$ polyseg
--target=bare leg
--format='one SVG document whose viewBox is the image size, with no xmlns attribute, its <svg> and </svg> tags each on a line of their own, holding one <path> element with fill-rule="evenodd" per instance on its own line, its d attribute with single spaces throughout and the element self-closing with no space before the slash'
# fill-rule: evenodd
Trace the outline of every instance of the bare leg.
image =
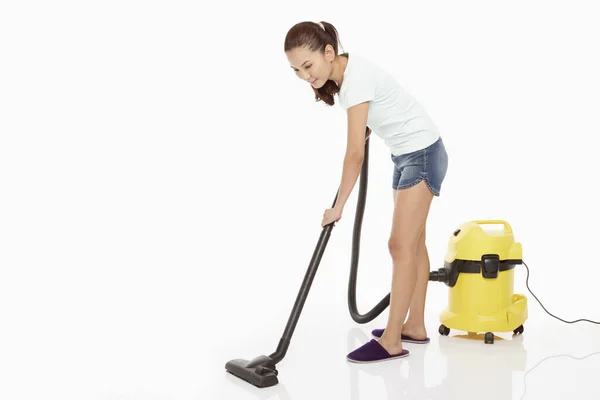
<svg viewBox="0 0 600 400">
<path fill-rule="evenodd" d="M 415 287 L 411 301 L 409 315 L 403 326 L 402 333 L 418 340 L 427 338 L 427 332 L 425 327 L 424 316 L 427 290 L 430 272 L 430 263 L 426 245 L 426 228 L 424 228 L 417 249 L 417 278 Z"/>
<path fill-rule="evenodd" d="M 426 299 L 426 294 L 428 285 L 430 270 L 430 262 L 426 245 L 426 228 L 424 228 L 417 247 L 417 261 L 418 269 L 416 283 L 409 309 L 409 315 L 402 328 L 402 333 L 416 339 L 425 339 L 427 336 L 424 320 L 424 314 Z M 396 197 L 398 190 L 393 190 L 393 200 L 395 205 Z"/>
<path fill-rule="evenodd" d="M 433 195 L 425 183 L 421 181 L 420 183 L 410 188 L 398 191 L 395 201 L 392 230 L 388 244 L 393 263 L 393 270 L 389 317 L 387 326 L 379 342 L 390 354 L 396 354 L 402 351 L 401 333 L 413 295 L 417 281 L 418 270 L 417 261 L 417 251 L 420 239 L 424 230 Z"/>
</svg>

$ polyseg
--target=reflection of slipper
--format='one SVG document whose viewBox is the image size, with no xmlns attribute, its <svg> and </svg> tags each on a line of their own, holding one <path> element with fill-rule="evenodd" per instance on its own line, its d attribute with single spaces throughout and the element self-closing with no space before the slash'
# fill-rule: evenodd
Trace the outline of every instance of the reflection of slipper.
<svg viewBox="0 0 600 400">
<path fill-rule="evenodd" d="M 405 357 L 409 355 L 409 350 L 404 349 L 398 354 L 390 355 L 384 347 L 375 339 L 371 339 L 370 341 L 347 355 L 347 360 L 352 362 L 365 363 L 384 361 Z"/>
<path fill-rule="evenodd" d="M 419 344 L 425 344 L 430 342 L 430 338 L 422 339 L 415 339 L 409 336 L 405 335 L 401 335 L 401 339 L 403 342 Z M 375 329 L 371 332 L 374 337 L 379 338 L 381 337 L 384 331 L 384 329 Z"/>
</svg>

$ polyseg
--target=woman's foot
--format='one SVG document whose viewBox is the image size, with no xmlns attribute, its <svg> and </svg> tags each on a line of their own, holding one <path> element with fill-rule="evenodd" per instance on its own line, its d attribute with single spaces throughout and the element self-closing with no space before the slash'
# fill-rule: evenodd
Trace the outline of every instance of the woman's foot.
<svg viewBox="0 0 600 400">
<path fill-rule="evenodd" d="M 405 349 L 395 353 L 391 353 L 377 340 L 373 339 L 363 345 L 347 355 L 347 360 L 352 362 L 363 363 L 368 363 L 384 361 L 407 357 L 409 355 L 409 351 Z M 389 350 L 394 350 L 392 345 Z"/>
<path fill-rule="evenodd" d="M 402 341 L 412 343 L 427 343 L 431 340 L 427 336 L 427 332 L 424 326 L 404 325 L 402 329 Z M 371 332 L 373 336 L 378 339 L 382 337 L 385 331 L 384 329 L 376 329 Z"/>
<path fill-rule="evenodd" d="M 417 341 L 421 341 L 428 340 L 427 333 L 426 329 L 424 325 L 419 326 L 415 325 L 411 325 L 405 324 L 402 329 L 402 335 L 409 337 Z"/>
<path fill-rule="evenodd" d="M 382 336 L 381 338 L 377 339 L 377 342 L 390 354 L 400 354 L 404 351 L 401 345 L 401 341 L 399 344 L 394 342 Z"/>
</svg>

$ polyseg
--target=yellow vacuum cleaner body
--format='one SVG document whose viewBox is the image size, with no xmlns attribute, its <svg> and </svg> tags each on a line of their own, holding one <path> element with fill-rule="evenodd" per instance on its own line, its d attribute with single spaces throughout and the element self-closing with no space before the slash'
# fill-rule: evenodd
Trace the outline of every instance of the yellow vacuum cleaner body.
<svg viewBox="0 0 600 400">
<path fill-rule="evenodd" d="M 514 294 L 514 267 L 522 263 L 522 248 L 520 243 L 515 242 L 512 228 L 505 220 L 477 220 L 462 224 L 450 237 L 444 263 L 444 268 L 430 273 L 430 280 L 444 282 L 449 286 L 448 299 L 448 307 L 440 314 L 440 334 L 448 335 L 451 328 L 472 333 L 486 332 L 485 343 L 493 343 L 493 332 L 513 332 L 518 335 L 523 332 L 523 325 L 527 317 L 527 299 L 524 295 Z M 503 225 L 503 230 L 483 230 L 484 225 Z"/>
</svg>

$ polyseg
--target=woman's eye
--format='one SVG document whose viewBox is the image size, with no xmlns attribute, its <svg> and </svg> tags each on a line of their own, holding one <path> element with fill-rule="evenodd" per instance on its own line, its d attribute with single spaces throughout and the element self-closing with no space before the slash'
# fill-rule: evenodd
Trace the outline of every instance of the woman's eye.
<svg viewBox="0 0 600 400">
<path fill-rule="evenodd" d="M 305 68 L 309 69 L 312 65 L 310 65 Z"/>
</svg>

